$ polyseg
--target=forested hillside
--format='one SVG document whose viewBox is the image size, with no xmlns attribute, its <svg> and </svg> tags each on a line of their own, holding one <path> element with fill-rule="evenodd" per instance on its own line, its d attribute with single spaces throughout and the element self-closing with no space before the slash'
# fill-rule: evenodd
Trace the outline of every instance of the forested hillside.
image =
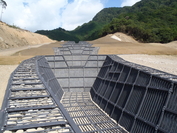
<svg viewBox="0 0 177 133">
<path fill-rule="evenodd" d="M 115 8 L 108 8 L 104 9 L 97 14 L 93 19 L 93 20 L 78 27 L 72 31 L 66 31 L 60 28 L 50 31 L 37 31 L 37 33 L 44 34 L 53 39 L 58 40 L 72 40 L 76 41 L 83 40 L 93 40 L 111 33 L 122 32 L 132 36 L 137 40 L 143 42 L 157 42 L 166 43 L 177 39 L 177 0 L 142 0 L 131 7 Z"/>
</svg>

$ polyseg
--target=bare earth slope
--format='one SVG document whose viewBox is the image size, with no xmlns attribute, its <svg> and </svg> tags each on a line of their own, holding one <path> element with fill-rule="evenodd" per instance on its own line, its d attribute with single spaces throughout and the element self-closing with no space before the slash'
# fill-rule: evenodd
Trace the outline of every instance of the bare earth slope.
<svg viewBox="0 0 177 133">
<path fill-rule="evenodd" d="M 38 34 L 34 33 L 24 30 L 17 28 L 13 28 L 2 22 L 0 22 L 0 50 L 6 49 L 19 47 L 23 46 L 32 45 L 48 43 L 54 42 L 54 41 L 45 36 Z"/>
<path fill-rule="evenodd" d="M 177 55 L 177 41 L 172 42 L 167 44 L 153 43 L 140 43 L 134 40 L 133 38 L 122 33 L 114 33 L 116 34 L 108 35 L 106 36 L 93 41 L 90 41 L 90 43 L 95 44 L 92 46 L 99 47 L 100 47 L 99 54 L 141 54 L 158 55 Z"/>
<path fill-rule="evenodd" d="M 102 38 L 92 41 L 89 42 L 95 45 L 92 46 L 99 47 L 100 47 L 99 54 L 116 54 L 120 57 L 128 61 L 150 67 L 169 73 L 177 75 L 177 41 L 174 41 L 166 44 L 156 43 L 140 43 L 136 41 L 130 36 L 128 36 L 122 33 L 117 33 L 109 35 L 108 35 Z"/>
<path fill-rule="evenodd" d="M 46 44 L 54 43 L 55 41 L 48 38 L 48 37 L 38 34 L 27 31 L 21 29 L 15 28 L 13 28 L 2 22 L 0 22 L 0 109 L 1 107 L 1 106 L 5 92 L 10 75 L 13 72 L 20 62 L 26 59 L 33 57 L 35 55 L 25 56 L 9 56 L 11 55 L 14 53 L 15 53 L 20 50 L 36 48 L 37 50 L 37 48 Z"/>
</svg>

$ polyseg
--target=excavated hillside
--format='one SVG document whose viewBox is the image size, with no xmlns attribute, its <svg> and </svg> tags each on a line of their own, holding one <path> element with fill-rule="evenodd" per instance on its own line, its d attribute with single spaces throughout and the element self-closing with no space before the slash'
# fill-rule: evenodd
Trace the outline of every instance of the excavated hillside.
<svg viewBox="0 0 177 133">
<path fill-rule="evenodd" d="M 14 26 L 7 25 L 6 23 L 0 22 L 0 50 L 8 49 L 11 48 L 15 48 L 24 46 L 40 44 L 51 43 L 55 41 L 53 40 L 52 40 L 47 37 L 46 36 L 35 33 L 29 32 L 31 31 L 24 30 Z"/>
</svg>

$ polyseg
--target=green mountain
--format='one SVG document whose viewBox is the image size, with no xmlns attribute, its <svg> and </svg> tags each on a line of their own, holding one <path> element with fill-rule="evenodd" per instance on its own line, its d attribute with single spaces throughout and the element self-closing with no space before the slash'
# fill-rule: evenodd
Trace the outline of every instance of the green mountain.
<svg viewBox="0 0 177 133">
<path fill-rule="evenodd" d="M 85 40 L 93 40 L 111 33 L 122 32 L 132 36 L 137 40 L 143 42 L 157 42 L 166 43 L 172 41 L 177 40 L 177 0 L 142 0 L 131 7 L 115 8 L 106 8 L 99 12 L 93 19 L 93 20 L 78 27 L 72 31 L 67 31 L 61 28 L 48 31 L 37 31 L 37 33 L 43 34 L 48 36 L 49 38 L 57 40 L 79 41 L 80 40 L 84 41 Z"/>
<path fill-rule="evenodd" d="M 60 28 L 56 28 L 58 29 L 50 30 L 40 30 L 35 32 L 37 33 L 48 36 L 50 38 L 54 40 L 58 40 L 59 41 L 63 40 L 70 41 L 72 40 L 78 42 L 79 41 L 79 37 L 78 39 L 75 35 L 72 35 L 69 31 L 65 31 L 67 30 Z"/>
</svg>

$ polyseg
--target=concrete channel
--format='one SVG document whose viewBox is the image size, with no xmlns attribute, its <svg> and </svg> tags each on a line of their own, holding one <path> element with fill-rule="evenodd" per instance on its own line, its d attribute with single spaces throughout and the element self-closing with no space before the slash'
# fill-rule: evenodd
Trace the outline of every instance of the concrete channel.
<svg viewBox="0 0 177 133">
<path fill-rule="evenodd" d="M 147 67 L 128 62 L 117 56 L 113 55 L 96 55 L 99 49 L 86 42 L 80 42 L 76 45 L 75 42 L 68 42 L 61 47 L 55 48 L 54 47 L 55 55 L 39 56 L 23 61 L 11 75 L 2 107 L 0 111 L 0 128 L 2 133 L 77 133 L 81 132 L 90 133 L 167 133 L 172 133 L 177 132 L 177 76 L 166 73 Z"/>
</svg>

